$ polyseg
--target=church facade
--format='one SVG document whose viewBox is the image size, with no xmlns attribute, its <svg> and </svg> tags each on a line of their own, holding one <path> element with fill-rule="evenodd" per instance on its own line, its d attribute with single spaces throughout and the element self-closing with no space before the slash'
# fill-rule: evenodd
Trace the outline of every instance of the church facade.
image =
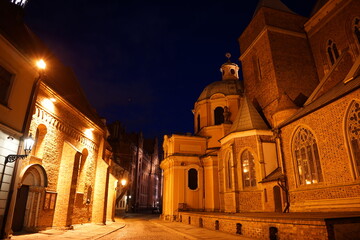
<svg viewBox="0 0 360 240">
<path fill-rule="evenodd" d="M 355 0 L 338 0 L 318 1 L 310 18 L 306 18 L 293 12 L 279 0 L 269 1 L 260 1 L 251 21 L 239 38 L 243 81 L 239 80 L 238 74 L 239 66 L 229 61 L 221 66 L 222 80 L 210 84 L 203 91 L 194 106 L 194 135 L 172 135 L 163 137 L 164 159 L 161 166 L 164 171 L 163 219 L 184 221 L 183 216 L 189 216 L 188 223 L 204 226 L 203 217 L 206 213 L 252 213 L 349 212 L 360 211 L 360 144 L 359 140 L 360 82 L 360 3 Z M 197 223 L 190 222 L 190 212 L 200 212 L 195 219 Z M 219 222 L 215 222 L 210 228 L 219 229 Z"/>
</svg>

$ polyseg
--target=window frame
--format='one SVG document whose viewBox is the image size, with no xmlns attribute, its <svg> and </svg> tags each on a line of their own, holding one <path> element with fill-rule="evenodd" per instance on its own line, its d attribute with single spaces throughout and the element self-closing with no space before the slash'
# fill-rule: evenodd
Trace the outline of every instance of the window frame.
<svg viewBox="0 0 360 240">
<path fill-rule="evenodd" d="M 193 167 L 192 167 L 188 169 L 187 172 L 187 188 L 192 191 L 195 191 L 199 189 L 199 170 Z M 196 172 L 196 188 L 192 189 L 190 186 L 190 172 L 191 170 L 195 170 Z"/>
<path fill-rule="evenodd" d="M 6 106 L 7 107 L 9 103 L 9 100 L 12 87 L 14 82 L 15 74 L 7 69 L 7 68 L 0 64 L 0 84 L 2 80 L 1 75 L 2 70 L 4 73 L 9 75 L 9 79 L 4 79 L 4 86 L 7 84 L 9 85 L 5 88 L 7 88 L 4 92 L 4 96 L 1 96 L 0 94 L 0 105 Z M 6 83 L 6 81 L 7 81 L 9 82 Z M 1 88 L 1 83 L 0 86 Z"/>
<path fill-rule="evenodd" d="M 353 100 L 349 105 L 346 113 L 345 124 L 346 141 L 348 146 L 349 153 L 351 161 L 351 167 L 354 179 L 360 179 L 360 136 L 356 139 L 352 139 L 352 137 L 354 138 L 356 134 L 355 135 L 351 134 L 350 130 L 351 131 L 358 131 L 359 129 L 352 126 L 351 122 L 356 123 L 360 128 L 360 124 L 356 121 L 360 120 L 360 101 L 358 100 Z M 358 144 L 357 145 L 358 148 L 357 151 L 354 151 L 354 141 L 352 140 L 356 140 Z"/>
<path fill-rule="evenodd" d="M 340 55 L 340 51 L 338 49 L 336 44 L 334 40 L 330 39 L 327 40 L 326 49 L 326 54 L 328 59 L 331 66 L 334 66 L 338 59 L 339 59 Z"/>
<path fill-rule="evenodd" d="M 307 127 L 303 126 L 298 126 L 294 132 L 291 143 L 292 154 L 294 166 L 294 170 L 296 179 L 297 186 L 307 186 L 317 184 L 324 182 L 324 176 L 321 164 L 321 158 L 318 145 L 318 142 L 315 135 L 311 129 Z M 298 167 L 300 162 L 301 169 Z M 311 179 L 306 179 L 309 177 Z M 300 172 L 304 171 L 304 173 Z"/>
<path fill-rule="evenodd" d="M 242 178 L 242 182 L 243 188 L 256 188 L 258 184 L 257 183 L 257 174 L 256 170 L 255 157 L 253 153 L 253 152 L 248 149 L 246 149 L 241 153 L 240 157 L 241 169 Z M 249 180 L 248 180 L 245 179 L 244 160 L 248 160 L 249 162 L 247 166 L 249 166 L 249 170 L 245 173 L 249 173 Z M 246 182 L 247 181 L 249 182 L 249 185 L 247 187 Z M 243 157 L 247 154 L 246 158 Z M 254 172 L 253 173 L 253 174 L 250 173 Z M 253 184 L 254 182 L 254 186 Z"/>
<path fill-rule="evenodd" d="M 214 116 L 214 125 L 219 125 L 223 124 L 225 120 L 224 117 L 223 112 L 224 114 L 224 107 L 220 106 L 218 106 L 213 110 Z M 220 113 L 220 109 L 222 110 L 221 115 Z"/>
</svg>

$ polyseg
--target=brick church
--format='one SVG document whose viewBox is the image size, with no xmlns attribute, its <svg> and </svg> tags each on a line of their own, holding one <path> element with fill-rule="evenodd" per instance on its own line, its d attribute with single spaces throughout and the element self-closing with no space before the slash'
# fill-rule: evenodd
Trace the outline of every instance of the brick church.
<svg viewBox="0 0 360 240">
<path fill-rule="evenodd" d="M 222 80 L 208 84 L 194 104 L 194 135 L 171 134 L 164 137 L 164 159 L 161 166 L 164 171 L 163 218 L 262 239 L 274 236 L 284 239 L 343 239 L 344 222 L 327 224 L 330 215 L 344 217 L 355 235 L 359 233 L 360 199 L 360 76 L 360 2 L 356 0 L 318 0 L 309 18 L 298 15 L 292 11 L 279 0 L 260 0 L 251 21 L 239 37 L 241 69 L 243 80 L 239 80 L 239 66 L 229 60 L 221 66 Z M 300 215 L 304 212 L 324 220 L 320 225 L 307 222 Z M 246 218 L 245 213 L 255 213 L 270 214 L 273 221 L 261 219 L 261 215 L 251 215 Z M 283 212 L 298 219 L 296 225 L 294 220 L 278 220 Z M 312 224 L 317 226 L 305 237 L 297 234 L 307 231 Z M 316 238 L 316 233 L 324 237 Z"/>
</svg>

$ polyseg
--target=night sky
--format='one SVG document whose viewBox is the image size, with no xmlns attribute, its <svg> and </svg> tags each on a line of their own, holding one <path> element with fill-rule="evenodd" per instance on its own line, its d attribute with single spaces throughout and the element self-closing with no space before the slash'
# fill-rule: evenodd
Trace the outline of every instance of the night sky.
<svg viewBox="0 0 360 240">
<path fill-rule="evenodd" d="M 66 65 L 74 70 L 87 97 L 101 117 L 106 118 L 108 123 L 119 120 L 125 125 L 128 131 L 143 131 L 145 137 L 161 137 L 165 134 L 193 132 L 193 116 L 191 110 L 204 87 L 215 81 L 221 80 L 220 67 L 226 60 L 225 53 L 229 51 L 232 55 L 231 61 L 238 63 L 240 53 L 237 39 L 250 21 L 257 4 L 258 0 L 240 1 L 242 0 L 174 1 L 98 0 L 29 0 L 25 10 L 27 23 L 30 27 Z M 308 16 L 316 0 L 282 0 L 290 9 L 303 16 Z"/>
</svg>

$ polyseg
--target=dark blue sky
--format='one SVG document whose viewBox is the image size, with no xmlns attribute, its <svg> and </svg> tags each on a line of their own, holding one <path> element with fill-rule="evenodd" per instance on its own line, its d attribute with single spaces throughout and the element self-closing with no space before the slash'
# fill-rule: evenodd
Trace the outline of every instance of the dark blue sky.
<svg viewBox="0 0 360 240">
<path fill-rule="evenodd" d="M 162 1 L 78 0 L 30 0 L 26 8 L 26 21 L 31 28 L 63 62 L 74 70 L 90 102 L 97 110 L 100 116 L 105 117 L 109 123 L 119 119 L 129 131 L 143 131 L 146 137 L 161 136 L 165 134 L 193 132 L 193 116 L 191 111 L 204 86 L 221 79 L 219 68 L 226 59 L 224 54 L 229 51 L 232 55 L 232 61 L 237 63 L 240 54 L 237 39 L 250 21 L 257 4 L 257 0 L 250 0 L 246 2 L 239 0 Z M 308 16 L 316 0 L 305 1 L 301 0 L 282 0 L 290 9 L 301 15 Z"/>
</svg>

